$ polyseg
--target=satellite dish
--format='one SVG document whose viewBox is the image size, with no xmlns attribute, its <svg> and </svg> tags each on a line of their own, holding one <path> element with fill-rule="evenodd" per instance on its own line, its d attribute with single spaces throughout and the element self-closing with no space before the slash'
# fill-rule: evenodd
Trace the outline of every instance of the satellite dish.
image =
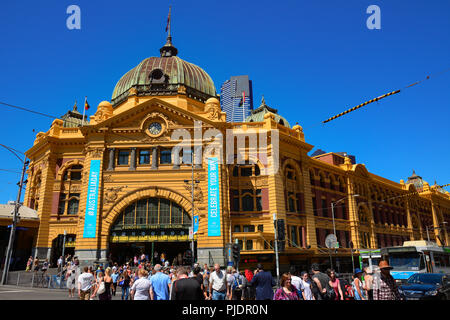
<svg viewBox="0 0 450 320">
<path fill-rule="evenodd" d="M 336 248 L 337 240 L 336 236 L 333 234 L 329 234 L 325 239 L 325 244 L 327 248 Z"/>
</svg>

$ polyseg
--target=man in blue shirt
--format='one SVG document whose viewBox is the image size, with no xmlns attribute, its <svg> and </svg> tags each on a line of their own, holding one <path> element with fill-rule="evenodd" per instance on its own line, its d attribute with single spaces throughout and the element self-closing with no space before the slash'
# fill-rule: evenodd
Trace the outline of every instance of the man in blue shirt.
<svg viewBox="0 0 450 320">
<path fill-rule="evenodd" d="M 113 282 L 113 286 L 112 295 L 115 296 L 117 287 L 117 281 L 119 277 L 119 273 L 118 273 L 117 269 L 114 269 L 114 271 L 112 275 L 111 276 Z"/>
<path fill-rule="evenodd" d="M 272 300 L 274 293 L 272 287 L 276 285 L 276 283 L 272 276 L 270 272 L 263 270 L 263 266 L 261 264 L 257 264 L 257 269 L 253 278 L 250 284 L 255 287 L 256 291 L 256 300 Z"/>
<path fill-rule="evenodd" d="M 154 268 L 156 272 L 150 279 L 151 285 L 151 299 L 154 300 L 169 300 L 169 293 L 170 277 L 166 274 L 162 272 L 161 271 L 162 267 L 160 264 L 156 264 Z"/>
</svg>

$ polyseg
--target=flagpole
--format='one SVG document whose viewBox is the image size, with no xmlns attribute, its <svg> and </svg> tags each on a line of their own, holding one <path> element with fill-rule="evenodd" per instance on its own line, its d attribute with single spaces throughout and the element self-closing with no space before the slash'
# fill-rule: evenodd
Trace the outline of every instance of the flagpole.
<svg viewBox="0 0 450 320">
<path fill-rule="evenodd" d="M 85 102 L 83 107 L 83 111 L 82 124 L 84 127 L 85 119 L 85 114 L 86 106 L 87 96 L 85 96 Z"/>
</svg>

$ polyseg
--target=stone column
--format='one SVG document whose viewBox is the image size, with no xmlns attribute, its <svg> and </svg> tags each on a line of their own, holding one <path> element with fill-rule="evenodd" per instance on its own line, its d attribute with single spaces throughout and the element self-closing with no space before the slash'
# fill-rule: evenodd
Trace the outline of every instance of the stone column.
<svg viewBox="0 0 450 320">
<path fill-rule="evenodd" d="M 107 171 L 113 171 L 114 169 L 114 164 L 115 152 L 115 148 L 111 148 L 110 150 L 109 148 L 109 161 Z"/>
<path fill-rule="evenodd" d="M 156 146 L 157 147 L 153 147 L 152 152 L 152 164 L 151 169 L 155 170 L 158 169 L 158 147 Z"/>
<path fill-rule="evenodd" d="M 136 148 L 134 147 L 135 148 L 131 148 L 131 152 L 130 163 L 129 170 L 136 170 Z"/>
</svg>

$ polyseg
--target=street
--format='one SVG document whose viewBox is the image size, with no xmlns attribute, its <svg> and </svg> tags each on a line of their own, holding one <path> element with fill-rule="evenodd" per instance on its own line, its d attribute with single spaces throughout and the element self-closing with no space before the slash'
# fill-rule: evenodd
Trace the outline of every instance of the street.
<svg viewBox="0 0 450 320">
<path fill-rule="evenodd" d="M 6 285 L 4 286 L 0 286 L 0 300 L 78 300 L 78 297 L 72 298 L 68 298 L 68 290 L 54 289 L 38 288 L 22 287 L 10 285 Z M 120 292 L 117 296 L 113 296 L 111 300 L 120 300 Z M 75 294 L 77 295 L 77 291 Z"/>
</svg>

